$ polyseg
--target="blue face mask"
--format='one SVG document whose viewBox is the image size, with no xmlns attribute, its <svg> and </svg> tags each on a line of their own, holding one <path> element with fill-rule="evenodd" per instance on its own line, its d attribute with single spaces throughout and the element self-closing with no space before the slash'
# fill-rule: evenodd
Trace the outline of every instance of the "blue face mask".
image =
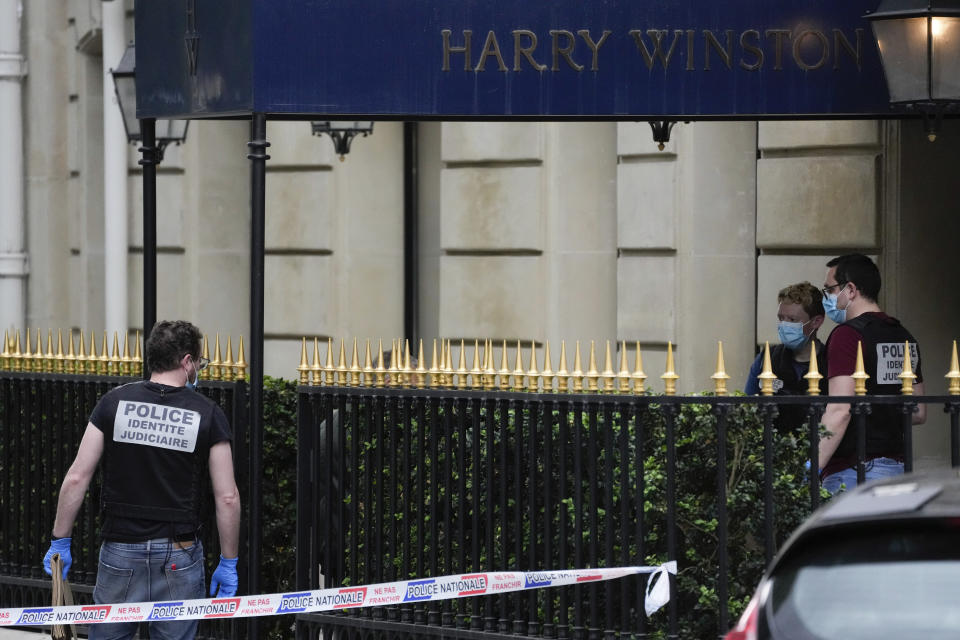
<svg viewBox="0 0 960 640">
<path fill-rule="evenodd" d="M 803 328 L 806 323 L 794 322 L 778 321 L 778 334 L 781 343 L 788 348 L 795 351 L 799 349 L 807 343 L 808 338 L 803 332 Z"/>
<path fill-rule="evenodd" d="M 823 304 L 826 315 L 833 321 L 838 324 L 844 323 L 846 319 L 846 309 L 838 309 L 837 304 L 838 294 L 830 294 L 823 297 Z"/>
<path fill-rule="evenodd" d="M 195 378 L 191 383 L 190 377 L 187 371 L 187 378 L 185 384 L 186 387 L 191 390 L 196 391 L 198 386 L 199 380 L 199 370 L 194 365 L 195 374 Z"/>
</svg>

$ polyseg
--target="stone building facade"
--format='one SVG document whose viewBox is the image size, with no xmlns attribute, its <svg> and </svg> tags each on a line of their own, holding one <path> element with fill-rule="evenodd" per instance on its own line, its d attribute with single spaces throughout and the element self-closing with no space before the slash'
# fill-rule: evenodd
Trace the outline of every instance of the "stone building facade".
<svg viewBox="0 0 960 640">
<path fill-rule="evenodd" d="M 678 123 L 665 150 L 658 151 L 646 122 L 422 122 L 417 127 L 418 246 L 417 315 L 420 337 L 550 342 L 556 359 L 560 341 L 621 340 L 641 344 L 650 385 L 659 391 L 666 344 L 674 344 L 680 391 L 708 390 L 721 339 L 732 388 L 741 387 L 759 343 L 776 341 L 776 291 L 786 284 L 806 279 L 820 286 L 828 258 L 855 249 L 877 257 L 884 276 L 882 307 L 904 320 L 922 343 L 928 393 L 944 393 L 950 342 L 956 336 L 960 298 L 954 249 L 960 234 L 952 169 L 960 156 L 960 127 L 948 122 L 936 144 L 927 143 L 918 122 L 832 121 Z M 404 332 L 404 124 L 378 121 L 372 136 L 356 140 L 344 162 L 338 160 L 328 139 L 311 137 L 308 123 L 269 121 L 268 129 L 265 371 L 270 375 L 294 378 L 302 336 L 390 339 Z M 105 288 L 102 143 L 104 110 L 97 0 L 24 3 L 20 40 L 29 71 L 22 80 L 25 186 L 26 304 L 22 318 L 3 317 L 8 327 L 103 329 Z M 250 200 L 246 121 L 194 121 L 184 146 L 169 148 L 158 175 L 158 317 L 188 317 L 212 333 L 247 335 L 249 319 Z M 140 173 L 136 148 L 129 147 L 128 327 L 140 329 L 142 253 Z M 931 415 L 931 425 L 917 430 L 918 455 L 935 460 L 946 442 L 941 415 Z"/>
</svg>

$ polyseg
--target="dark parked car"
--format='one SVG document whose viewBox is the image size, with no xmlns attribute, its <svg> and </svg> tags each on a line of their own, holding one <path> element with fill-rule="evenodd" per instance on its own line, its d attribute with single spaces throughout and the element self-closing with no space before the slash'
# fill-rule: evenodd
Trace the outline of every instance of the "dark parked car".
<svg viewBox="0 0 960 640">
<path fill-rule="evenodd" d="M 765 574 L 755 594 L 736 627 L 725 636 L 726 640 L 783 640 L 932 639 L 960 638 L 960 473 L 956 469 L 891 477 L 868 483 L 833 500 L 812 515 L 789 539 Z"/>
</svg>

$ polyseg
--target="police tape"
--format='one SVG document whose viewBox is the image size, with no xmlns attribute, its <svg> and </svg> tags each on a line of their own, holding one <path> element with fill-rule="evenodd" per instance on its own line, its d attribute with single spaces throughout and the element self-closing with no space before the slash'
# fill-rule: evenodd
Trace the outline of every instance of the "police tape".
<svg viewBox="0 0 960 640">
<path fill-rule="evenodd" d="M 668 573 L 676 574 L 676 561 L 657 566 L 581 569 L 559 571 L 474 573 L 349 587 L 237 597 L 33 608 L 0 608 L 0 626 L 36 626 L 60 624 L 90 624 L 256 617 L 417 603 L 588 583 L 615 579 L 635 574 L 654 574 L 647 580 L 646 609 L 648 615 L 663 606 L 669 599 Z"/>
</svg>

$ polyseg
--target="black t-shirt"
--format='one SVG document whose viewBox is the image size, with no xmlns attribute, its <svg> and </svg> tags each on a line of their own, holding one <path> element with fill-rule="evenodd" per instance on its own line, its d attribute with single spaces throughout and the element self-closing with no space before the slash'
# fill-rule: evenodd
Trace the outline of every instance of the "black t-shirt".
<svg viewBox="0 0 960 640">
<path fill-rule="evenodd" d="M 149 381 L 140 381 L 115 388 L 102 397 L 90 416 L 90 422 L 104 434 L 103 476 L 103 500 L 104 504 L 123 503 L 128 511 L 159 504 L 198 511 L 206 490 L 204 481 L 210 449 L 215 443 L 232 440 L 232 433 L 224 412 L 210 399 L 185 387 L 173 387 Z M 195 534 L 196 524 L 179 517 L 167 517 L 159 507 L 142 513 L 116 514 L 117 509 L 104 507 L 101 535 L 106 540 L 133 542 L 165 537 L 181 539 Z"/>
</svg>

